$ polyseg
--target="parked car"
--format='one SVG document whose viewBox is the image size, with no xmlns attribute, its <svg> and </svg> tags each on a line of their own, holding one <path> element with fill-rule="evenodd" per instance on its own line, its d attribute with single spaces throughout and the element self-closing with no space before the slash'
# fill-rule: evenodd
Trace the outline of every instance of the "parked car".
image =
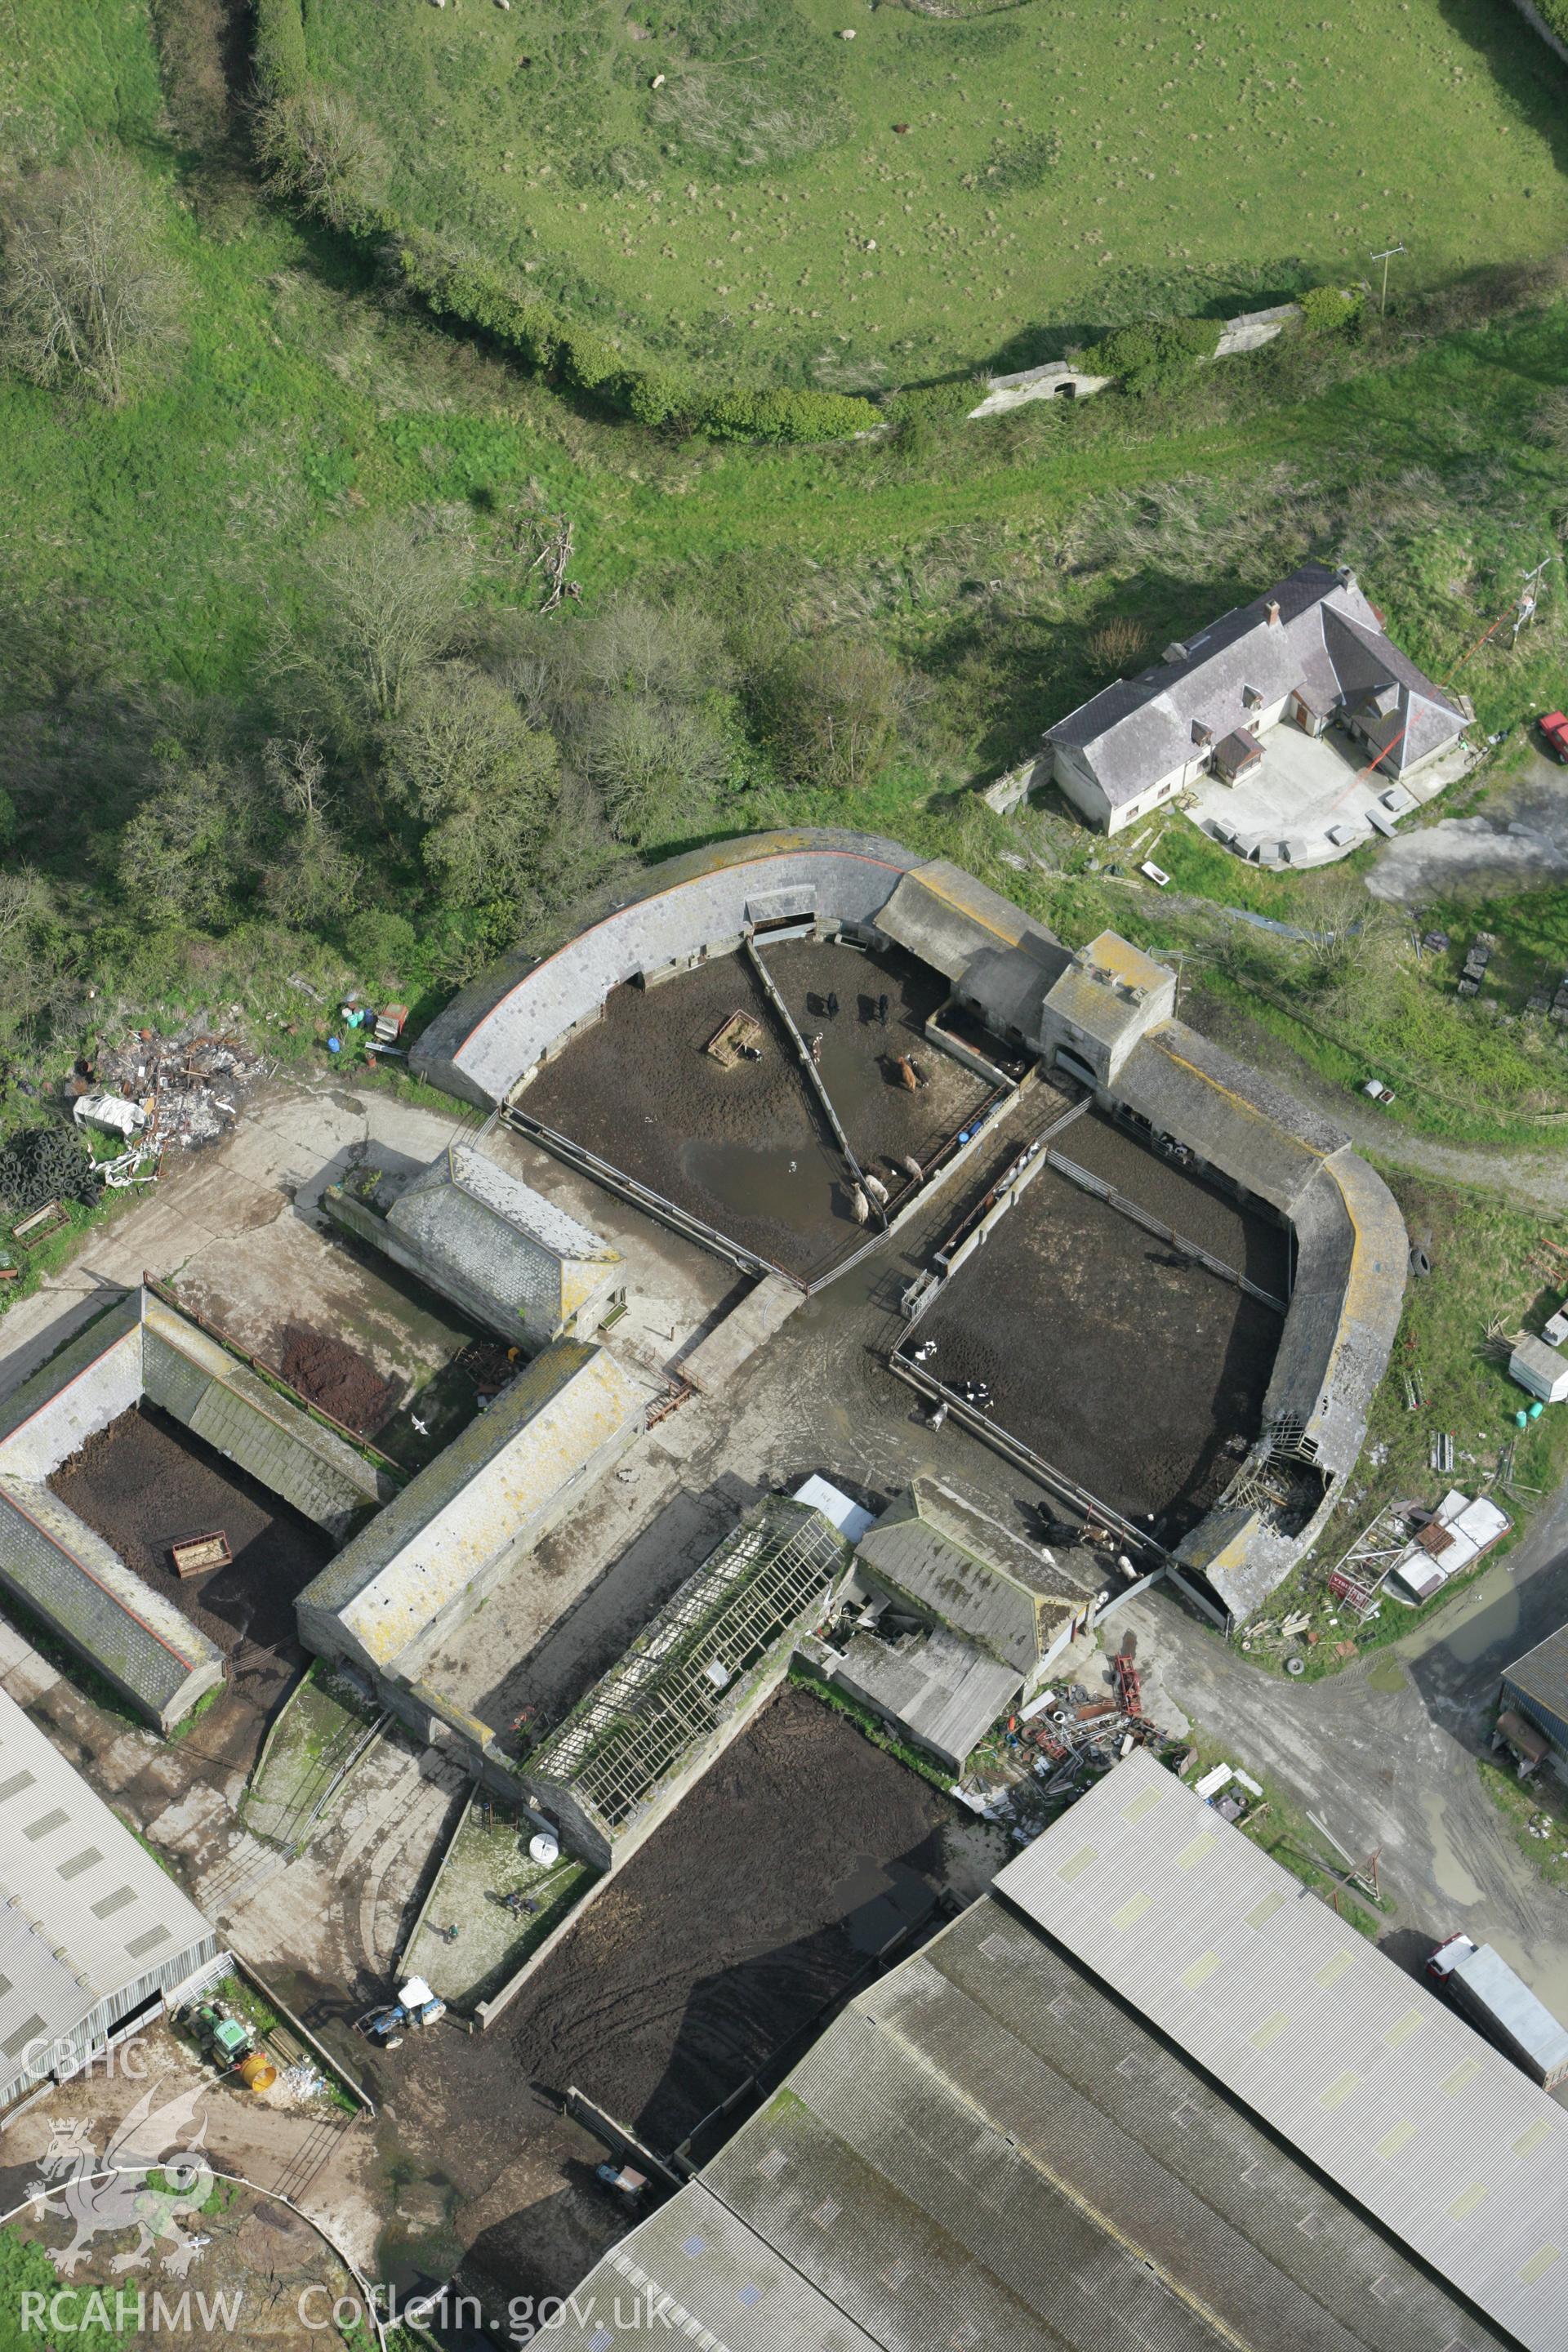
<svg viewBox="0 0 1568 2352">
<path fill-rule="evenodd" d="M 1560 763 L 1568 764 L 1568 717 L 1560 711 L 1554 711 L 1542 716 L 1538 722 L 1539 730 L 1542 743 L 1549 754 Z"/>
</svg>

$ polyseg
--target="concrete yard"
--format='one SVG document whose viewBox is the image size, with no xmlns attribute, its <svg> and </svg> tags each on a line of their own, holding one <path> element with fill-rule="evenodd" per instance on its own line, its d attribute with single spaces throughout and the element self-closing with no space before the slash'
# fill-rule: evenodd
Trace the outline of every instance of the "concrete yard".
<svg viewBox="0 0 1568 2352">
<path fill-rule="evenodd" d="M 813 1280 L 864 1237 L 854 1223 L 843 1161 L 782 1025 L 744 958 L 727 954 L 648 992 L 629 984 L 613 992 L 601 1020 L 538 1076 L 518 1099 L 523 1113 L 574 1140 L 784 1271 Z M 924 1039 L 923 1023 L 949 994 L 946 982 L 897 951 L 873 957 L 842 946 L 799 940 L 763 950 L 768 970 L 805 1036 L 822 1035 L 821 1074 L 858 1160 L 897 1195 L 906 1153 L 923 1166 L 987 1099 L 987 1084 Z M 732 1011 L 748 1012 L 763 1027 L 762 1059 L 724 1068 L 705 1051 L 709 1041 Z M 911 1095 L 898 1077 L 898 1057 L 912 1055 L 928 1084 Z"/>
<path fill-rule="evenodd" d="M 985 1381 L 993 1392 L 987 1416 L 1094 1496 L 1128 1518 L 1152 1516 L 1164 1540 L 1184 1532 L 1217 1497 L 1238 1464 L 1226 1441 L 1255 1437 L 1281 1327 L 1280 1316 L 1148 1234 L 1048 1166 L 1032 1181 L 979 1252 L 954 1275 L 918 1326 L 919 1341 L 937 1343 L 923 1369 L 952 1389 Z M 1079 1121 L 1062 1139 L 1068 1148 L 1086 1122 Z"/>
<path fill-rule="evenodd" d="M 943 1878 L 943 1831 L 954 1818 L 952 1805 L 805 1692 L 782 1691 L 585 1909 L 581 1920 L 491 2032 L 524 2077 L 561 2092 L 574 2084 L 665 2154 L 676 2147 L 706 2115 L 863 1976 L 873 1956 L 903 1924 L 926 1914 Z"/>
<path fill-rule="evenodd" d="M 1263 760 L 1233 785 L 1212 774 L 1200 777 L 1189 791 L 1199 829 L 1266 866 L 1313 867 L 1333 863 L 1381 832 L 1367 812 L 1374 807 L 1385 823 L 1394 823 L 1436 797 L 1474 763 L 1474 754 L 1458 743 L 1403 781 L 1372 766 L 1368 748 L 1334 728 L 1314 740 L 1291 722 L 1273 726 L 1262 738 Z"/>
<path fill-rule="evenodd" d="M 535 1863 L 528 1852 L 531 1830 L 525 1821 L 476 1795 L 445 1853 L 422 1918 L 402 1957 L 398 1972 L 422 1975 L 438 1995 L 465 2014 L 495 1993 L 565 1918 L 595 1881 L 592 1869 L 562 1853 L 552 1865 Z M 508 1907 L 504 1897 L 520 1895 L 532 1908 L 520 1912 Z"/>
</svg>

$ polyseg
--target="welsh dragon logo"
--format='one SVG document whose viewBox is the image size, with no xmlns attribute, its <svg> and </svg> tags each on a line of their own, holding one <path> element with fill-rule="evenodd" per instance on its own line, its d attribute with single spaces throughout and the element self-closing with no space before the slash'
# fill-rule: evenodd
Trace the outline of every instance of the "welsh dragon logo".
<svg viewBox="0 0 1568 2352">
<path fill-rule="evenodd" d="M 147 2266 L 159 2246 L 169 2249 L 159 2264 L 164 2272 L 184 2278 L 201 2250 L 176 2224 L 205 2207 L 215 2178 L 205 2153 L 205 2120 L 195 2114 L 201 2085 L 154 2108 L 155 2084 L 119 2123 L 100 2157 L 88 2141 L 86 2121 L 54 2126 L 38 2178 L 27 2192 L 38 2213 L 49 2213 L 71 2225 L 74 2234 L 68 2247 L 47 2250 L 58 2273 L 72 2278 L 97 2239 L 137 2231 L 137 2244 L 110 2259 L 110 2269 L 115 2274 Z"/>
</svg>

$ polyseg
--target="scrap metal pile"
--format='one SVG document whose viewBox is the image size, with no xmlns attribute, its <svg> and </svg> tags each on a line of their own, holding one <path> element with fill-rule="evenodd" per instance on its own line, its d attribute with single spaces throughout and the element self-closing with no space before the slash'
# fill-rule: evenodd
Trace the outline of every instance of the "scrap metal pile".
<svg viewBox="0 0 1568 2352">
<path fill-rule="evenodd" d="M 227 1131 L 247 1090 L 269 1072 L 266 1056 L 234 1034 L 218 1034 L 194 1028 L 167 1038 L 145 1029 L 131 1032 L 121 1043 L 100 1049 L 95 1065 L 79 1068 L 68 1086 L 72 1095 L 108 1095 L 141 1107 L 147 1121 L 135 1139 L 142 1158 L 154 1157 L 164 1150 L 193 1149 L 214 1140 Z"/>
<path fill-rule="evenodd" d="M 1157 1738 L 1156 1727 L 1143 1712 L 1138 1673 L 1131 1659 L 1117 1655 L 1112 1661 L 1117 1688 L 1114 1696 L 1091 1696 L 1084 1685 L 1074 1683 L 1063 1692 L 1051 1692 L 1040 1711 L 1018 1721 L 1016 1736 L 1025 1748 L 1036 1750 L 1032 1767 L 1046 1797 L 1056 1798 L 1069 1792 L 1091 1771 L 1097 1776 L 1136 1747 Z"/>
</svg>

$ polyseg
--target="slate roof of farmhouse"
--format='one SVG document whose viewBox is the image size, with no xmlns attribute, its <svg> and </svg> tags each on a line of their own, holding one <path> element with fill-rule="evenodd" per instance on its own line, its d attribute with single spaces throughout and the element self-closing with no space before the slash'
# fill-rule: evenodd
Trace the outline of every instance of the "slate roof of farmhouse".
<svg viewBox="0 0 1568 2352">
<path fill-rule="evenodd" d="M 1170 659 L 1102 690 L 1048 730 L 1046 740 L 1079 751 L 1113 807 L 1132 800 L 1193 759 L 1199 749 L 1246 728 L 1253 715 L 1298 690 L 1321 713 L 1340 709 L 1368 719 L 1378 741 L 1388 745 L 1384 772 L 1398 775 L 1454 738 L 1467 721 L 1467 709 L 1430 680 L 1388 637 L 1376 611 L 1352 574 L 1309 562 L 1246 604 L 1233 609 L 1190 636 Z M 1279 604 L 1279 622 L 1269 622 L 1269 605 Z"/>
</svg>

